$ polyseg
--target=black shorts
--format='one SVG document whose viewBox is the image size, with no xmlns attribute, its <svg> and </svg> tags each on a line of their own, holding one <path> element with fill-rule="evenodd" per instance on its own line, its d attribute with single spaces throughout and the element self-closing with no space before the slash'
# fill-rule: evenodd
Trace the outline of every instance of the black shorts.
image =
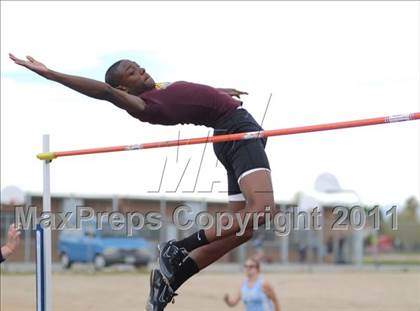
<svg viewBox="0 0 420 311">
<path fill-rule="evenodd" d="M 270 170 L 269 162 L 265 152 L 266 138 L 259 138 L 244 140 L 213 143 L 213 149 L 219 161 L 223 164 L 227 171 L 228 183 L 228 193 L 231 198 L 241 193 L 239 185 L 239 180 L 243 174 L 255 169 L 263 169 Z M 219 135 L 246 132 L 259 131 L 263 129 L 248 112 L 244 108 L 239 108 L 230 113 L 218 120 L 214 129 L 214 135 Z"/>
</svg>

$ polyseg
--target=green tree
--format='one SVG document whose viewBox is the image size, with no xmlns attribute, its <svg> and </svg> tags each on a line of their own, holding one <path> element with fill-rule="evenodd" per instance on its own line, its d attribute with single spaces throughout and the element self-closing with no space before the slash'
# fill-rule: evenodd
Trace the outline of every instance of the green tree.
<svg viewBox="0 0 420 311">
<path fill-rule="evenodd" d="M 417 212 L 419 208 L 419 203 L 415 197 L 409 197 L 405 203 L 403 210 L 399 213 L 398 218 L 398 230 L 394 231 L 395 233 L 395 237 L 399 239 L 401 243 L 404 250 L 408 251 L 419 250 L 420 248 L 420 223 L 417 216 Z"/>
</svg>

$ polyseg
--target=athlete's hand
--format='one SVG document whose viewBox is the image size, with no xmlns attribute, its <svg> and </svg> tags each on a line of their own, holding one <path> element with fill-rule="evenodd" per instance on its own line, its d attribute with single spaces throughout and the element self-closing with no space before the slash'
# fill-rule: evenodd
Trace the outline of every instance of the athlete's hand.
<svg viewBox="0 0 420 311">
<path fill-rule="evenodd" d="M 248 93 L 246 92 L 241 91 L 231 88 L 222 88 L 218 90 L 220 90 L 224 92 L 233 97 L 241 98 L 239 97 L 242 95 L 248 95 Z"/>
<path fill-rule="evenodd" d="M 20 236 L 21 234 L 20 227 L 14 224 L 10 224 L 7 236 L 7 242 L 1 249 L 2 256 L 6 259 L 7 258 L 16 251 L 20 241 Z"/>
<path fill-rule="evenodd" d="M 9 54 L 10 59 L 14 61 L 17 64 L 27 68 L 43 76 L 44 76 L 48 73 L 48 69 L 45 65 L 40 62 L 36 61 L 33 57 L 29 56 L 26 56 L 27 60 L 17 58 L 17 57 L 10 53 Z"/>
</svg>

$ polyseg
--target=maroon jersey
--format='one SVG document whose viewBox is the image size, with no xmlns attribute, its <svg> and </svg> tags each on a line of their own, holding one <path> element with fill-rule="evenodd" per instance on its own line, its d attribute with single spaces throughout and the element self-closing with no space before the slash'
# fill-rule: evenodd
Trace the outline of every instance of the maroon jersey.
<svg viewBox="0 0 420 311">
<path fill-rule="evenodd" d="M 154 124 L 168 125 L 183 124 L 192 124 L 213 127 L 218 119 L 223 116 L 234 110 L 241 105 L 240 101 L 234 99 L 229 95 L 214 88 L 209 86 L 181 81 L 177 81 L 162 89 L 154 89 L 143 93 L 139 96 L 146 102 L 146 110 L 132 115 L 142 121 Z"/>
</svg>

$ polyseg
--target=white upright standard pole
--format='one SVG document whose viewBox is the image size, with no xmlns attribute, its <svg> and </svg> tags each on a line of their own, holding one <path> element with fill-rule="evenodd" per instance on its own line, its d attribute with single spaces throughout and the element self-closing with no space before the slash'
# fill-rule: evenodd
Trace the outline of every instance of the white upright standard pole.
<svg viewBox="0 0 420 311">
<path fill-rule="evenodd" d="M 45 311 L 52 311 L 52 263 L 51 254 L 52 256 L 51 247 L 51 226 L 46 226 L 44 230 L 43 238 L 44 246 L 43 248 L 44 252 L 44 279 L 45 283 L 43 287 L 45 292 L 44 295 L 45 307 Z M 43 213 L 51 213 L 51 205 L 50 182 L 50 160 L 44 160 L 43 167 Z M 45 134 L 43 137 L 43 152 L 49 152 L 49 135 Z"/>
<path fill-rule="evenodd" d="M 43 256 L 44 252 L 43 247 L 44 242 L 43 241 L 43 230 L 40 224 L 37 224 L 36 231 L 36 311 L 45 311 L 45 299 L 44 301 L 45 293 L 44 286 L 45 282 L 44 277 L 45 277 L 44 268 L 44 264 L 45 262 Z"/>
</svg>

